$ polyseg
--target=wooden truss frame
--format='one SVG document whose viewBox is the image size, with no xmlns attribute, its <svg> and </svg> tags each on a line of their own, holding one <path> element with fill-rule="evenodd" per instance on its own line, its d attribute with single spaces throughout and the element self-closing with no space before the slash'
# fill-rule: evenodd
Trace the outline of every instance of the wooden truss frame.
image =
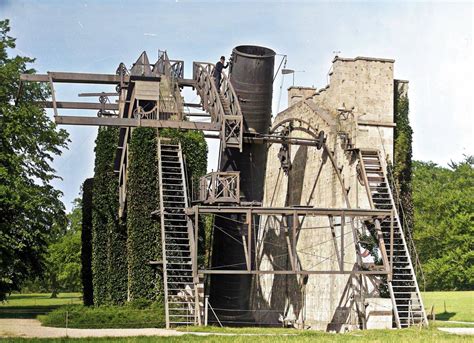
<svg viewBox="0 0 474 343">
<path fill-rule="evenodd" d="M 386 275 L 391 279 L 393 259 L 392 251 L 388 257 L 384 246 L 379 224 L 381 220 L 390 220 L 391 226 L 391 235 L 390 244 L 393 245 L 393 235 L 394 213 L 390 210 L 360 209 L 348 209 L 297 207 L 276 208 L 270 207 L 241 207 L 193 206 L 187 210 L 187 214 L 193 220 L 195 233 L 194 250 L 197 261 L 198 247 L 198 231 L 200 216 L 210 214 L 224 216 L 232 214 L 242 215 L 245 219 L 245 225 L 246 235 L 242 235 L 242 245 L 246 259 L 245 268 L 239 269 L 199 269 L 195 266 L 194 271 L 196 275 L 217 274 L 229 274 L 233 275 L 252 274 L 260 275 L 265 274 L 297 274 L 301 275 L 324 274 L 378 275 Z M 358 218 L 375 223 L 378 241 L 382 257 L 382 266 L 376 270 L 364 270 L 358 251 L 357 253 L 357 268 L 349 270 L 344 269 L 344 249 L 339 249 L 337 255 L 340 262 L 338 270 L 304 270 L 298 265 L 297 242 L 301 231 L 306 229 L 301 225 L 305 217 L 328 217 L 330 223 L 336 217 L 341 217 L 341 228 L 343 232 L 345 219 L 350 217 L 350 228 L 356 246 L 358 241 L 356 229 L 353 224 L 353 219 Z M 291 238 L 288 242 L 288 247 L 291 269 L 285 270 L 261 270 L 252 264 L 252 257 L 259 249 L 259 243 L 253 238 L 258 228 L 252 226 L 254 216 L 280 216 L 282 222 L 286 221 L 288 233 Z M 344 247 L 344 233 L 341 237 L 340 247 Z"/>
</svg>

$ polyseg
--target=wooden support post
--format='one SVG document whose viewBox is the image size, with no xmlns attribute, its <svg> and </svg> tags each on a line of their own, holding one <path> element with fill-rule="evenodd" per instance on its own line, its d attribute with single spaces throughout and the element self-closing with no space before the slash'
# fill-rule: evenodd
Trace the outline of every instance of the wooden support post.
<svg viewBox="0 0 474 343">
<path fill-rule="evenodd" d="M 54 86 L 53 79 L 51 73 L 48 72 L 48 79 L 51 90 L 51 93 L 54 112 L 54 116 L 57 117 L 58 115 L 56 98 Z"/>
<path fill-rule="evenodd" d="M 209 296 L 206 295 L 204 301 L 204 326 L 208 326 L 208 314 L 209 300 Z"/>
<path fill-rule="evenodd" d="M 289 236 L 290 236 L 290 227 L 288 219 L 288 215 L 284 214 L 282 216 L 282 222 L 285 228 L 285 238 L 287 245 L 288 251 L 288 255 L 290 262 L 291 266 L 291 270 L 294 271 L 296 270 L 296 267 L 294 259 L 293 249 L 293 245 L 291 240 Z"/>
<path fill-rule="evenodd" d="M 193 269 L 193 273 L 195 300 L 195 317 L 197 317 L 197 321 L 199 326 L 201 326 L 201 318 L 199 302 L 199 296 L 198 287 L 199 281 L 197 261 L 198 261 L 198 238 L 199 216 L 199 209 L 200 208 L 196 207 L 194 215 L 194 236 L 193 242 L 194 248 L 193 250 L 194 256 L 192 265 Z"/>
<path fill-rule="evenodd" d="M 329 214 L 328 218 L 331 231 L 332 238 L 335 250 L 335 255 L 337 259 L 339 266 L 340 270 L 343 270 L 343 267 L 340 256 L 342 255 L 340 254 L 339 250 L 336 235 L 335 229 L 333 216 Z"/>
<path fill-rule="evenodd" d="M 364 163 L 361 151 L 359 149 L 358 154 L 358 155 L 360 163 L 360 167 L 363 179 L 364 185 L 368 198 L 370 206 L 371 209 L 375 208 L 373 201 L 372 196 L 369 185 L 366 171 L 365 167 L 365 163 Z"/>
<path fill-rule="evenodd" d="M 340 270 L 343 271 L 344 269 L 344 263 L 345 245 L 344 241 L 345 235 L 345 217 L 344 212 L 341 216 L 341 251 Z"/>
<path fill-rule="evenodd" d="M 385 270 L 389 275 L 391 271 L 387 254 L 384 241 L 383 235 L 381 230 L 380 221 L 379 219 L 375 219 L 375 226 L 377 234 L 378 242 L 381 253 L 382 254 L 382 258 Z"/>
<path fill-rule="evenodd" d="M 247 269 L 249 272 L 252 268 L 251 263 L 251 251 L 252 251 L 251 247 L 252 243 L 252 211 L 250 210 L 248 210 L 247 215 L 247 223 L 248 227 L 247 242 L 248 246 L 247 251 Z"/>
<path fill-rule="evenodd" d="M 297 247 L 297 243 L 296 236 L 297 238 L 296 232 L 297 234 L 298 220 L 298 215 L 296 211 L 294 212 L 293 213 L 292 232 L 292 249 L 294 270 L 295 270 L 299 269 L 296 267 L 298 266 L 297 261 L 298 261 L 297 257 L 297 253 L 296 249 Z"/>
</svg>

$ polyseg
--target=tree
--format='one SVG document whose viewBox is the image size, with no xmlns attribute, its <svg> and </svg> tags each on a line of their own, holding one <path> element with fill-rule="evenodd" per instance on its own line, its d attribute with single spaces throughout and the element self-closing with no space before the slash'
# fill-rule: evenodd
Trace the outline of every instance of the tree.
<svg viewBox="0 0 474 343">
<path fill-rule="evenodd" d="M 50 91 L 42 84 L 23 84 L 20 92 L 20 73 L 35 73 L 34 69 L 28 68 L 27 64 L 34 62 L 32 58 L 16 56 L 9 58 L 7 50 L 15 48 L 15 39 L 7 35 L 10 29 L 8 20 L 0 21 L 0 301 L 13 290 L 18 290 L 24 280 L 34 275 L 39 275 L 44 269 L 44 254 L 48 238 L 51 234 L 54 222 L 64 227 L 66 219 L 63 203 L 59 199 L 62 193 L 51 185 L 51 181 L 57 177 L 51 163 L 54 157 L 61 154 L 61 149 L 67 147 L 68 135 L 66 131 L 57 129 L 55 124 L 48 117 L 43 109 L 37 106 L 34 102 L 46 100 Z"/>
<path fill-rule="evenodd" d="M 67 228 L 60 237 L 55 237 L 49 244 L 46 256 L 47 272 L 49 283 L 49 288 L 52 293 L 51 297 L 56 297 L 60 291 L 79 291 L 81 284 L 81 237 L 82 215 L 82 202 L 78 197 L 74 202 L 73 210 L 67 215 L 68 223 Z"/>
<path fill-rule="evenodd" d="M 473 157 L 467 157 L 460 163 L 451 163 L 449 168 L 440 167 L 431 162 L 423 162 L 415 161 L 413 171 L 413 194 L 415 213 L 415 223 L 414 236 L 415 240 L 426 279 L 426 289 L 431 290 L 474 290 L 474 284 L 474 180 Z"/>
</svg>

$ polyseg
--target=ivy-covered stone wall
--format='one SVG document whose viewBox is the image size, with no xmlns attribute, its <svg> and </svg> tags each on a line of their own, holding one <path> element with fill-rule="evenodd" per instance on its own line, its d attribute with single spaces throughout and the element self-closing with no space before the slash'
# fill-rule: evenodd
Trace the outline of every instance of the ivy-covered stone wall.
<svg viewBox="0 0 474 343">
<path fill-rule="evenodd" d="M 94 305 L 115 304 L 120 304 L 127 300 L 127 281 L 126 242 L 126 232 L 123 225 L 118 218 L 118 176 L 114 171 L 114 161 L 118 140 L 118 128 L 108 127 L 101 127 L 98 132 L 95 151 L 96 156 L 95 161 L 93 196 L 92 262 Z"/>
<path fill-rule="evenodd" d="M 137 128 L 133 130 L 129 146 L 129 158 L 127 188 L 127 209 L 123 219 L 118 219 L 118 176 L 112 169 L 118 140 L 118 128 L 100 128 L 96 142 L 96 155 L 93 196 L 92 258 L 94 305 L 120 304 L 128 300 L 146 299 L 154 301 L 161 300 L 163 293 L 163 283 L 161 270 L 149 262 L 162 260 L 160 222 L 151 218 L 151 213 L 159 208 L 157 148 L 157 135 L 170 138 L 175 142 L 181 142 L 186 164 L 189 184 L 197 185 L 199 177 L 205 174 L 207 167 L 207 146 L 203 133 L 194 131 L 164 130 L 159 131 L 149 128 Z M 204 236 L 202 224 L 199 232 Z"/>
<path fill-rule="evenodd" d="M 152 219 L 151 213 L 159 208 L 158 185 L 157 174 L 158 170 L 157 159 L 157 144 L 156 140 L 157 130 L 149 128 L 137 128 L 133 130 L 129 147 L 129 159 L 127 189 L 127 224 L 128 240 L 127 244 L 128 254 L 128 276 L 129 300 L 135 300 L 140 298 L 155 300 L 162 294 L 162 282 L 159 271 L 153 266 L 148 263 L 151 261 L 162 260 L 161 251 L 161 238 L 159 222 Z"/>
</svg>

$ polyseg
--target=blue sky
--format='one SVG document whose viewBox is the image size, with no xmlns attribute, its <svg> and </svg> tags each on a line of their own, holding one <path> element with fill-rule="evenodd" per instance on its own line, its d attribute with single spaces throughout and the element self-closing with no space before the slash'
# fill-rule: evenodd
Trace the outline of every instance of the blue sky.
<svg viewBox="0 0 474 343">
<path fill-rule="evenodd" d="M 171 58 L 185 60 L 185 74 L 191 78 L 192 61 L 216 61 L 220 55 L 229 56 L 233 47 L 242 44 L 257 44 L 270 47 L 280 54 L 288 55 L 288 68 L 306 71 L 296 74 L 296 85 L 324 87 L 335 50 L 343 57 L 368 56 L 396 59 L 395 78 L 410 80 L 411 121 L 414 131 L 414 159 L 431 160 L 444 166 L 451 160 L 460 160 L 464 154 L 474 154 L 473 143 L 474 124 L 473 97 L 474 92 L 473 27 L 474 6 L 472 2 L 455 3 L 449 2 L 311 2 L 285 1 L 281 2 L 227 1 L 48 1 L 0 0 L 0 18 L 10 18 L 12 28 L 11 35 L 17 38 L 17 47 L 13 53 L 36 57 L 35 69 L 42 73 L 49 71 L 65 71 L 113 73 L 120 62 L 131 65 L 143 50 L 147 51 L 151 60 L 155 59 L 159 49 L 167 50 Z M 93 175 L 94 143 L 97 129 L 89 127 L 65 127 L 72 136 L 69 149 L 53 163 L 63 180 L 55 183 L 64 193 L 64 201 L 68 210 L 84 179 Z M 75 98 L 78 92 L 105 90 L 92 86 L 78 88 L 67 85 L 57 89 L 59 100 L 84 100 Z M 286 108 L 286 88 L 291 85 L 291 78 L 285 78 L 281 98 L 280 110 Z M 212 143 L 209 169 L 216 168 L 215 153 L 217 145 Z M 274 93 L 274 111 L 280 92 L 281 79 L 276 79 Z M 69 111 L 71 115 L 85 113 Z"/>
</svg>

